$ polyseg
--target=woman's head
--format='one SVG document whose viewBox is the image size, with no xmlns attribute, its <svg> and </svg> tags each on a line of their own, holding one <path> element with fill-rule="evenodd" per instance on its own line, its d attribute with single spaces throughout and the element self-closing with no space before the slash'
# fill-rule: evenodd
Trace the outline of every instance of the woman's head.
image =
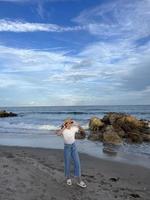
<svg viewBox="0 0 150 200">
<path fill-rule="evenodd" d="M 64 121 L 63 126 L 67 127 L 65 128 L 70 128 L 74 122 L 71 118 L 69 118 Z"/>
</svg>

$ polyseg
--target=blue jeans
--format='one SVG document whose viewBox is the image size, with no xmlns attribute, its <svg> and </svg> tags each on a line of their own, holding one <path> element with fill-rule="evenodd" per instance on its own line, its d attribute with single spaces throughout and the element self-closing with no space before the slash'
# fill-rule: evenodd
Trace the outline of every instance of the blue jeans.
<svg viewBox="0 0 150 200">
<path fill-rule="evenodd" d="M 75 142 L 72 144 L 64 144 L 64 161 L 65 167 L 64 169 L 65 177 L 68 177 L 69 179 L 70 175 L 70 171 L 71 157 L 74 163 L 74 176 L 79 177 L 81 176 L 81 172 L 80 161 L 78 152 L 76 147 L 76 143 Z"/>
</svg>

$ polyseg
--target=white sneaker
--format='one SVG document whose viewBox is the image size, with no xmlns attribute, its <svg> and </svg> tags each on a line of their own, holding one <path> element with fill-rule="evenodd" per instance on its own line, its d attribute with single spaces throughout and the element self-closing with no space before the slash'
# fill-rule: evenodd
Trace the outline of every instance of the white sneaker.
<svg viewBox="0 0 150 200">
<path fill-rule="evenodd" d="M 67 179 L 67 185 L 72 185 L 72 180 L 71 179 Z"/>
<path fill-rule="evenodd" d="M 88 186 L 82 181 L 78 182 L 77 181 L 77 185 L 83 188 L 86 188 Z"/>
</svg>

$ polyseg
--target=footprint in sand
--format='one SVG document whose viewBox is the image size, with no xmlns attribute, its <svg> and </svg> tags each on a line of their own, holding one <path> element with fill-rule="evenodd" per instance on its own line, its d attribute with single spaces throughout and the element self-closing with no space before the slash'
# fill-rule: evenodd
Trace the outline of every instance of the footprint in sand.
<svg viewBox="0 0 150 200">
<path fill-rule="evenodd" d="M 108 179 L 111 181 L 114 182 L 120 181 L 118 180 L 121 178 L 117 177 L 118 178 L 113 177 Z"/>
<path fill-rule="evenodd" d="M 136 198 L 140 198 L 140 195 L 135 193 L 132 193 L 128 195 L 132 196 L 130 197 Z"/>
</svg>

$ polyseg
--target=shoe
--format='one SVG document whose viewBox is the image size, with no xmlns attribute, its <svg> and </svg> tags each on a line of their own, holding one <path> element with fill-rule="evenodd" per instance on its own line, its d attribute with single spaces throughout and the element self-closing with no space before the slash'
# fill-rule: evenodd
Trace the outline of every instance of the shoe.
<svg viewBox="0 0 150 200">
<path fill-rule="evenodd" d="M 67 185 L 72 185 L 72 180 L 71 179 L 67 179 Z"/>
<path fill-rule="evenodd" d="M 82 181 L 78 182 L 77 181 L 77 185 L 83 188 L 86 188 L 88 186 Z"/>
</svg>

